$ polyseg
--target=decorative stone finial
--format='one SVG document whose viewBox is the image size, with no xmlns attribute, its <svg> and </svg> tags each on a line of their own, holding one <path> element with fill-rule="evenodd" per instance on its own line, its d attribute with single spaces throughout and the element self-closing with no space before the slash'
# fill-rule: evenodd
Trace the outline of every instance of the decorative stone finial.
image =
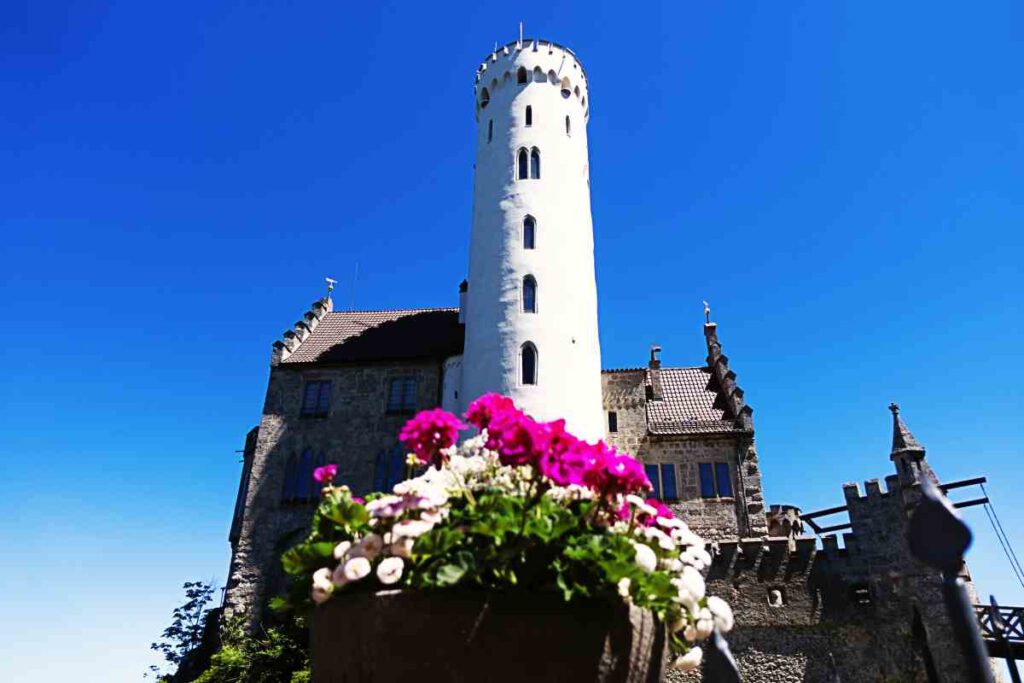
<svg viewBox="0 0 1024 683">
<path fill-rule="evenodd" d="M 711 310 L 708 301 L 703 301 L 704 312 L 706 324 L 710 324 L 710 318 Z"/>
<path fill-rule="evenodd" d="M 329 277 L 325 277 L 325 281 L 327 285 L 327 298 L 330 299 L 335 286 L 337 282 L 336 280 Z"/>
<path fill-rule="evenodd" d="M 889 409 L 893 414 L 895 416 L 899 414 L 899 406 L 897 403 L 893 402 L 889 404 Z"/>
</svg>

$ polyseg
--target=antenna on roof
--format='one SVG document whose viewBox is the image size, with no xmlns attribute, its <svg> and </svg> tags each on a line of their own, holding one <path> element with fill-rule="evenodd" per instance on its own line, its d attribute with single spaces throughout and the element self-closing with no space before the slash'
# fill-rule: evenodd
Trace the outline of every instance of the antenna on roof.
<svg viewBox="0 0 1024 683">
<path fill-rule="evenodd" d="M 350 310 L 355 310 L 356 290 L 359 266 L 358 261 L 355 264 L 353 277 L 352 284 L 350 304 Z"/>
<path fill-rule="evenodd" d="M 523 40 L 523 23 L 521 20 L 519 23 L 519 42 L 520 46 L 522 46 Z"/>
<path fill-rule="evenodd" d="M 329 300 L 334 289 L 337 282 L 336 280 L 329 277 L 325 277 L 325 281 L 327 285 L 327 297 Z"/>
</svg>

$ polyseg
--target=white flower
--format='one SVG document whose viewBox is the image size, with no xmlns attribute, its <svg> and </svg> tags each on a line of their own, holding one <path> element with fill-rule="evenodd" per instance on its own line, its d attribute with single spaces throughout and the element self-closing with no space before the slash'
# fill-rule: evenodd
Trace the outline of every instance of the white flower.
<svg viewBox="0 0 1024 683">
<path fill-rule="evenodd" d="M 333 587 L 331 580 L 332 573 L 330 569 L 325 567 L 315 571 L 312 578 L 312 582 L 314 590 L 318 589 L 329 594 Z"/>
<path fill-rule="evenodd" d="M 402 575 L 404 565 L 403 560 L 399 557 L 389 557 L 382 560 L 378 566 L 376 573 L 378 578 L 382 584 L 389 585 L 397 583 L 400 579 Z"/>
<path fill-rule="evenodd" d="M 402 558 L 408 558 L 411 556 L 414 542 L 413 538 L 403 537 L 399 537 L 389 545 L 389 551 L 391 555 Z"/>
<path fill-rule="evenodd" d="M 680 556 L 680 560 L 684 563 L 690 565 L 700 572 L 710 566 L 712 558 L 708 552 L 702 548 L 695 546 L 689 546 Z"/>
<path fill-rule="evenodd" d="M 630 592 L 631 581 L 628 577 L 624 577 L 618 581 L 617 586 L 618 592 L 621 597 L 625 598 L 629 598 Z"/>
<path fill-rule="evenodd" d="M 354 557 L 344 563 L 343 568 L 343 575 L 347 581 L 357 581 L 366 577 L 371 571 L 370 561 L 364 557 Z"/>
<path fill-rule="evenodd" d="M 731 608 L 726 601 L 716 596 L 709 596 L 706 601 L 707 607 L 713 616 L 715 627 L 722 633 L 728 633 L 734 627 L 734 616 Z"/>
<path fill-rule="evenodd" d="M 321 604 L 327 601 L 331 596 L 331 592 L 314 586 L 311 591 L 311 599 L 317 604 Z"/>
<path fill-rule="evenodd" d="M 635 562 L 644 572 L 651 573 L 657 568 L 657 557 L 653 550 L 645 544 L 641 543 L 634 543 L 635 553 Z"/>
<path fill-rule="evenodd" d="M 669 535 L 657 528 L 652 526 L 653 527 L 645 527 L 642 534 L 649 540 L 656 540 L 658 546 L 665 550 L 675 550 L 675 544 Z"/>
<path fill-rule="evenodd" d="M 700 665 L 702 658 L 702 651 L 700 647 L 692 647 L 686 654 L 681 657 L 677 658 L 673 665 L 677 669 L 684 671 L 689 671 L 695 669 Z"/>
<path fill-rule="evenodd" d="M 343 541 L 336 545 L 333 552 L 333 556 L 335 560 L 341 560 L 348 552 L 352 545 L 350 541 Z"/>
<path fill-rule="evenodd" d="M 415 538 L 431 530 L 434 526 L 427 522 L 420 520 L 406 520 L 395 524 L 392 531 L 395 536 L 402 536 L 411 538 Z"/>
<path fill-rule="evenodd" d="M 677 600 L 684 605 L 692 609 L 700 599 L 704 597 L 705 591 L 705 583 L 703 578 L 699 572 L 690 566 L 685 566 L 679 576 L 671 580 L 678 590 Z"/>
<path fill-rule="evenodd" d="M 692 624 L 686 624 L 684 631 L 684 637 L 687 642 L 694 642 L 697 638 L 697 632 L 695 626 Z"/>
<path fill-rule="evenodd" d="M 331 575 L 331 581 L 334 586 L 342 587 L 348 583 L 349 581 L 344 572 L 344 563 L 341 563 L 336 567 Z"/>
<path fill-rule="evenodd" d="M 436 509 L 430 509 L 421 513 L 420 518 L 423 521 L 432 525 L 440 523 L 443 519 L 442 513 Z"/>
<path fill-rule="evenodd" d="M 698 619 L 695 624 L 696 636 L 696 640 L 702 640 L 710 636 L 714 629 L 714 623 L 712 619 L 708 618 L 709 619 Z"/>
<path fill-rule="evenodd" d="M 684 565 L 680 560 L 672 558 L 664 558 L 659 561 L 659 565 L 661 568 L 673 573 L 678 573 L 682 571 Z"/>
<path fill-rule="evenodd" d="M 383 548 L 383 540 L 379 534 L 371 533 L 361 539 L 358 544 L 361 551 L 361 555 L 371 561 L 376 558 Z"/>
<path fill-rule="evenodd" d="M 401 513 L 402 509 L 402 500 L 399 496 L 391 495 L 387 495 L 366 503 L 365 507 L 368 513 L 373 517 L 394 517 Z"/>
<path fill-rule="evenodd" d="M 416 455 L 412 453 L 407 453 L 405 462 L 407 466 L 412 467 L 417 467 L 420 463 L 419 459 Z"/>
<path fill-rule="evenodd" d="M 630 494 L 625 496 L 625 500 L 631 504 L 636 507 L 640 507 L 646 505 L 646 503 L 644 499 L 634 494 Z"/>
</svg>

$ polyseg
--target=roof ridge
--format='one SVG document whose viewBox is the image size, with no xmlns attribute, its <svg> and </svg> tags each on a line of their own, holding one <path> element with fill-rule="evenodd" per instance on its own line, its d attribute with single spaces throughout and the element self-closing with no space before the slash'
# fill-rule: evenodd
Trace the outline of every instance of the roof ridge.
<svg viewBox="0 0 1024 683">
<path fill-rule="evenodd" d="M 718 394 L 723 400 L 723 404 L 732 418 L 736 420 L 739 427 L 745 430 L 753 431 L 752 416 L 753 409 L 744 402 L 744 392 L 735 381 L 736 373 L 728 367 L 728 358 L 722 352 L 722 347 L 717 335 L 717 324 L 709 321 L 703 326 L 708 350 L 707 365 L 716 381 Z"/>
<path fill-rule="evenodd" d="M 636 371 L 645 371 L 649 368 L 642 366 L 636 367 L 612 368 L 602 368 L 601 373 Z M 704 365 L 699 366 L 678 366 L 662 367 L 661 370 L 698 370 L 707 371 L 708 367 Z"/>
<path fill-rule="evenodd" d="M 387 313 L 410 312 L 441 311 L 451 312 L 458 311 L 458 307 L 424 307 L 420 308 L 379 309 L 368 309 L 348 310 L 332 311 L 332 313 L 339 314 L 364 313 Z"/>
</svg>

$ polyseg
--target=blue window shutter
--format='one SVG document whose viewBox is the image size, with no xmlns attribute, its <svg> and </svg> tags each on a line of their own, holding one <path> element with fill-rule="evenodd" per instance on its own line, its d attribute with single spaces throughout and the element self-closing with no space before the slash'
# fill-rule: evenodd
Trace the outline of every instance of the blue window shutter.
<svg viewBox="0 0 1024 683">
<path fill-rule="evenodd" d="M 712 498 L 716 496 L 716 491 L 715 486 L 713 469 L 711 463 L 699 463 L 700 484 L 701 496 L 707 498 Z"/>
<path fill-rule="evenodd" d="M 313 482 L 312 478 L 313 462 L 313 453 L 309 450 L 304 450 L 299 460 L 296 475 L 296 498 L 305 500 L 310 497 Z"/>
<path fill-rule="evenodd" d="M 652 485 L 652 496 L 661 499 L 659 481 L 659 469 L 657 464 L 646 464 L 644 467 L 645 472 Z"/>
<path fill-rule="evenodd" d="M 388 473 L 387 490 L 390 491 L 396 484 L 405 479 L 405 454 L 402 445 L 396 445 L 391 449 Z"/>
<path fill-rule="evenodd" d="M 319 390 L 319 399 L 317 409 L 318 413 L 325 415 L 329 412 L 331 389 L 331 381 L 324 381 L 320 383 Z"/>
<path fill-rule="evenodd" d="M 716 463 L 715 466 L 718 490 L 718 494 L 723 497 L 732 497 L 733 495 L 729 464 L 725 463 Z"/>
<path fill-rule="evenodd" d="M 301 410 L 301 414 L 306 415 L 313 413 L 316 409 L 318 396 L 319 386 L 319 382 L 306 382 Z"/>
<path fill-rule="evenodd" d="M 286 466 L 284 483 L 281 498 L 282 502 L 289 502 L 295 499 L 296 491 L 296 483 L 297 463 L 294 455 L 288 459 Z"/>
<path fill-rule="evenodd" d="M 666 463 L 661 465 L 661 475 L 663 498 L 665 500 L 678 500 L 676 481 L 675 465 Z"/>
</svg>

